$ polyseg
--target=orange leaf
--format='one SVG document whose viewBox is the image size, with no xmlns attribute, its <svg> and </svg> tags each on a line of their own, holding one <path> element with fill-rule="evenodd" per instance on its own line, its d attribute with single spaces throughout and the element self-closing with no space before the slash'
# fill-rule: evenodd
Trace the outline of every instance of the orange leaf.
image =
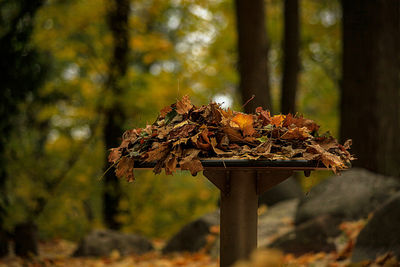
<svg viewBox="0 0 400 267">
<path fill-rule="evenodd" d="M 172 111 L 172 110 L 171 106 L 167 106 L 165 107 L 162 109 L 161 109 L 160 113 L 160 117 L 162 118 L 166 118 L 165 117 L 170 111 Z"/>
<path fill-rule="evenodd" d="M 242 131 L 244 136 L 251 136 L 256 132 L 254 128 L 253 127 L 253 117 L 254 116 L 241 113 L 238 113 L 231 121 L 231 126 L 235 126 L 239 127 Z"/>
<path fill-rule="evenodd" d="M 275 125 L 277 127 L 282 127 L 283 123 L 284 120 L 286 116 L 281 114 L 280 115 L 276 115 L 271 118 L 271 124 Z"/>
</svg>

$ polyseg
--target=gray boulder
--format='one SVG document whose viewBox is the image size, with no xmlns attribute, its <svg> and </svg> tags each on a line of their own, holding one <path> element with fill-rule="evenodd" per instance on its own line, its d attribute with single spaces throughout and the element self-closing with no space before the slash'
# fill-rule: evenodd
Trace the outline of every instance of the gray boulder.
<svg viewBox="0 0 400 267">
<path fill-rule="evenodd" d="M 288 253 L 292 253 L 297 256 L 307 253 L 316 252 L 325 252 L 334 251 L 336 247 L 333 241 L 330 237 L 338 236 L 340 234 L 340 230 L 336 226 L 337 224 L 336 219 L 329 215 L 324 215 L 308 221 L 298 226 L 292 231 L 280 237 L 269 246 L 273 248 L 278 248 Z"/>
<path fill-rule="evenodd" d="M 281 183 L 273 187 L 259 197 L 259 205 L 265 204 L 268 206 L 275 204 L 282 201 L 292 199 L 299 198 L 303 196 L 303 192 L 301 187 L 299 183 L 295 178 L 296 177 L 290 177 Z"/>
<path fill-rule="evenodd" d="M 207 244 L 206 236 L 210 234 L 210 227 L 212 226 L 219 225 L 219 210 L 205 215 L 196 220 L 191 222 L 185 226 L 169 240 L 161 252 L 165 253 L 180 252 L 184 251 L 193 252 L 197 252 Z"/>
<path fill-rule="evenodd" d="M 382 255 L 388 252 L 392 252 L 400 260 L 400 192 L 396 194 L 380 208 L 376 211 L 373 217 L 362 230 L 357 238 L 356 244 L 352 256 L 352 262 L 359 262 L 365 260 L 374 260 L 378 256 Z"/>
<path fill-rule="evenodd" d="M 292 230 L 293 228 L 293 222 L 299 200 L 297 199 L 292 199 L 290 200 L 282 201 L 268 208 L 266 212 L 262 213 L 258 218 L 258 247 L 264 247 L 271 243 L 275 239 L 280 236 Z"/>
<path fill-rule="evenodd" d="M 98 257 L 105 256 L 109 256 L 113 250 L 117 250 L 121 255 L 136 254 L 142 254 L 153 250 L 153 247 L 150 241 L 143 237 L 138 235 L 130 234 L 125 234 L 110 230 L 94 230 L 82 239 L 77 249 L 74 253 L 74 256 L 80 257 L 81 256 L 93 256 Z"/>
<path fill-rule="evenodd" d="M 397 179 L 376 174 L 363 169 L 353 168 L 353 169 L 342 173 L 342 175 L 329 178 L 312 188 L 309 194 L 301 199 L 296 216 L 295 223 L 299 224 L 324 214 L 333 216 L 342 220 L 347 219 L 351 220 L 353 219 L 366 218 L 370 212 L 374 211 L 379 205 L 389 198 L 395 193 L 400 190 L 400 183 Z"/>
</svg>

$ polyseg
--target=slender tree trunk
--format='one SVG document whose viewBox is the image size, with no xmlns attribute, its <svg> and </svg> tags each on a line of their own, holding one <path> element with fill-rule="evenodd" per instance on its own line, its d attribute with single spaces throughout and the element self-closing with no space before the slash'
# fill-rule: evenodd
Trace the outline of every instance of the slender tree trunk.
<svg viewBox="0 0 400 267">
<path fill-rule="evenodd" d="M 341 104 L 341 139 L 353 138 L 353 146 L 352 151 L 359 160 L 354 161 L 354 165 L 366 168 L 372 171 L 387 175 L 400 176 L 400 80 L 400 0 L 354 0 L 350 1 L 342 0 L 343 16 L 343 78 Z"/>
<path fill-rule="evenodd" d="M 128 42 L 129 34 L 128 30 L 129 0 L 111 0 L 108 15 L 108 24 L 112 33 L 114 45 L 113 55 L 109 65 L 109 76 L 106 85 L 107 89 L 111 91 L 113 96 L 114 101 L 111 107 L 107 108 L 105 112 L 104 138 L 106 147 L 108 149 L 119 145 L 123 130 L 123 126 L 125 119 L 125 115 L 122 109 L 121 101 L 123 89 L 119 83 L 121 79 L 125 74 L 127 69 L 128 55 Z M 113 171 L 109 171 L 105 176 L 104 182 L 103 207 L 103 215 L 105 223 L 110 229 L 119 229 L 121 225 L 116 218 L 118 214 L 118 208 L 122 193 L 120 183 Z M 105 168 L 106 170 L 108 165 L 106 161 Z"/>
<path fill-rule="evenodd" d="M 284 0 L 284 38 L 283 49 L 284 55 L 282 84 L 281 105 L 281 112 L 285 114 L 290 113 L 295 113 L 296 109 L 296 96 L 298 80 L 299 64 L 299 41 L 300 37 L 299 32 L 299 0 Z"/>
<path fill-rule="evenodd" d="M 244 108 L 245 112 L 254 112 L 255 108 L 259 106 L 266 108 L 271 109 L 271 104 L 268 73 L 267 63 L 268 59 L 268 54 L 267 37 L 265 23 L 265 8 L 263 0 L 255 0 L 251 1 L 241 0 L 235 0 L 236 6 L 237 27 L 238 37 L 238 47 L 240 82 L 240 90 L 243 103 L 246 103 L 254 94 L 255 98 L 248 102 Z"/>
</svg>

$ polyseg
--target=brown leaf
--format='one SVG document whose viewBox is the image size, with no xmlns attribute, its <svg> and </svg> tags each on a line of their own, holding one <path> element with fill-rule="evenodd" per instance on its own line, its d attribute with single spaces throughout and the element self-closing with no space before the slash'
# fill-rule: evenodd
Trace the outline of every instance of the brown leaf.
<svg viewBox="0 0 400 267">
<path fill-rule="evenodd" d="M 147 162 L 151 162 L 160 160 L 164 158 L 170 151 L 169 144 L 167 143 L 161 143 L 156 149 L 149 151 L 146 154 L 145 152 L 145 157 L 146 157 L 144 161 Z"/>
<path fill-rule="evenodd" d="M 196 149 L 185 149 L 183 153 L 183 157 L 179 162 L 180 168 L 183 170 L 188 170 L 190 171 L 192 175 L 196 175 L 198 171 L 199 172 L 203 170 L 203 167 L 199 159 L 198 160 L 198 155 L 200 151 Z"/>
<path fill-rule="evenodd" d="M 338 143 L 337 142 L 334 138 L 330 136 L 331 137 L 325 138 L 324 138 L 321 140 L 314 142 L 310 142 L 313 144 L 317 144 L 321 146 L 324 150 L 328 151 L 329 149 L 338 147 Z"/>
<path fill-rule="evenodd" d="M 309 130 L 305 127 L 300 128 L 296 127 L 296 128 L 289 129 L 288 131 L 283 134 L 280 138 L 282 139 L 293 140 L 293 139 L 300 140 L 304 140 L 308 138 L 313 137 L 309 134 Z"/>
<path fill-rule="evenodd" d="M 231 121 L 230 126 L 240 128 L 240 130 L 242 130 L 244 136 L 251 136 L 256 132 L 254 128 L 253 127 L 253 117 L 254 116 L 241 113 L 238 113 Z"/>
<path fill-rule="evenodd" d="M 122 153 L 121 152 L 119 148 L 113 148 L 109 150 L 111 151 L 110 152 L 108 158 L 108 162 L 112 163 L 116 163 L 120 158 Z"/>
<path fill-rule="evenodd" d="M 256 152 L 264 156 L 269 154 L 271 150 L 272 146 L 272 142 L 271 141 L 268 141 L 264 142 L 259 145 L 254 149 L 255 151 Z"/>
<path fill-rule="evenodd" d="M 215 137 L 211 137 L 210 139 L 212 148 L 214 152 L 218 155 L 223 155 L 225 156 L 232 155 L 232 152 L 230 152 L 224 151 L 218 148 L 217 147 L 217 142 Z"/>
<path fill-rule="evenodd" d="M 119 162 L 117 165 L 115 172 L 117 177 L 121 178 L 124 177 L 126 178 L 128 182 L 133 182 L 134 180 L 134 172 L 133 174 L 134 166 L 134 159 L 127 157 L 123 157 Z"/>
<path fill-rule="evenodd" d="M 319 155 L 318 159 L 328 168 L 332 168 L 332 170 L 336 173 L 338 169 L 341 169 L 346 167 L 344 163 L 341 160 L 339 156 L 335 155 L 324 150 L 320 145 L 316 144 L 314 145 L 310 145 L 308 146 L 306 151 L 309 153 L 319 154 Z"/>
<path fill-rule="evenodd" d="M 261 107 L 257 107 L 256 110 L 257 113 L 259 113 L 259 119 L 261 119 L 263 123 L 263 126 L 267 125 L 271 123 L 271 119 L 270 112 L 267 110 L 263 110 L 263 108 Z"/>
<path fill-rule="evenodd" d="M 170 175 L 174 172 L 176 171 L 176 166 L 178 162 L 177 159 L 176 155 L 171 153 L 171 155 L 170 153 L 165 161 L 165 171 L 166 175 Z"/>
<path fill-rule="evenodd" d="M 291 114 L 288 114 L 285 119 L 283 125 L 284 127 L 291 128 L 298 127 L 300 128 L 305 127 L 311 132 L 317 132 L 319 128 L 319 124 L 318 126 L 314 121 L 300 117 L 296 117 Z"/>
<path fill-rule="evenodd" d="M 346 140 L 343 146 L 346 150 L 350 149 L 350 148 L 352 144 L 352 139 L 347 139 L 349 140 Z"/>
<path fill-rule="evenodd" d="M 190 99 L 188 95 L 184 95 L 181 100 L 176 103 L 177 110 L 176 110 L 178 114 L 184 115 L 184 114 L 188 113 L 189 110 L 192 109 L 193 105 L 191 103 Z"/>
<path fill-rule="evenodd" d="M 180 127 L 177 127 L 170 132 L 169 137 L 171 139 L 186 137 L 188 137 L 190 132 L 192 132 L 196 127 L 196 125 L 194 124 L 186 124 Z M 187 122 L 186 120 L 185 122 Z"/>
<path fill-rule="evenodd" d="M 244 141 L 243 137 L 239 131 L 235 129 L 230 126 L 226 126 L 222 128 L 224 132 L 228 137 L 230 142 L 236 142 L 243 143 Z"/>
</svg>

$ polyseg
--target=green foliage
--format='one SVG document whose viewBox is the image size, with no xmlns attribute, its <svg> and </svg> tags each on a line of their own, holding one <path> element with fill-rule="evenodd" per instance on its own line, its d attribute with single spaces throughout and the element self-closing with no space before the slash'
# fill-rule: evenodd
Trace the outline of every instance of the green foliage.
<svg viewBox="0 0 400 267">
<path fill-rule="evenodd" d="M 111 36 L 105 21 L 107 1 L 49 0 L 39 11 L 36 18 L 32 44 L 43 54 L 52 59 L 52 67 L 45 82 L 38 90 L 34 97 L 18 105 L 21 113 L 15 120 L 16 125 L 6 153 L 9 174 L 11 178 L 8 182 L 7 189 L 10 194 L 10 215 L 5 222 L 10 229 L 17 222 L 32 218 L 38 223 L 41 236 L 45 238 L 58 237 L 78 239 L 92 227 L 102 227 L 101 208 L 102 183 L 99 179 L 106 154 L 102 140 L 102 110 L 116 102 L 120 103 L 128 118 L 124 125 L 124 129 L 142 127 L 154 121 L 160 109 L 186 94 L 190 94 L 195 105 L 204 104 L 218 94 L 229 96 L 233 101 L 233 108 L 240 109 L 241 105 L 237 100 L 236 39 L 233 1 L 184 1 L 144 0 L 132 1 L 129 25 L 130 35 L 129 67 L 126 75 L 120 82 L 127 92 L 117 98 L 104 90 L 108 65 L 112 50 Z M 338 1 L 303 0 L 301 4 L 302 64 L 298 108 L 301 113 L 323 125 L 322 130 L 329 129 L 333 135 L 337 134 L 340 37 L 340 16 Z M 173 177 L 155 176 L 149 171 L 137 171 L 135 184 L 123 183 L 125 198 L 120 204 L 121 215 L 117 218 L 123 223 L 123 230 L 137 232 L 153 237 L 165 237 L 170 235 L 186 222 L 205 212 L 215 210 L 218 192 L 204 177 L 193 178 L 186 173 L 179 173 Z M 275 110 L 278 110 L 281 70 L 282 0 L 267 0 L 267 27 L 269 36 L 271 84 Z"/>
</svg>

